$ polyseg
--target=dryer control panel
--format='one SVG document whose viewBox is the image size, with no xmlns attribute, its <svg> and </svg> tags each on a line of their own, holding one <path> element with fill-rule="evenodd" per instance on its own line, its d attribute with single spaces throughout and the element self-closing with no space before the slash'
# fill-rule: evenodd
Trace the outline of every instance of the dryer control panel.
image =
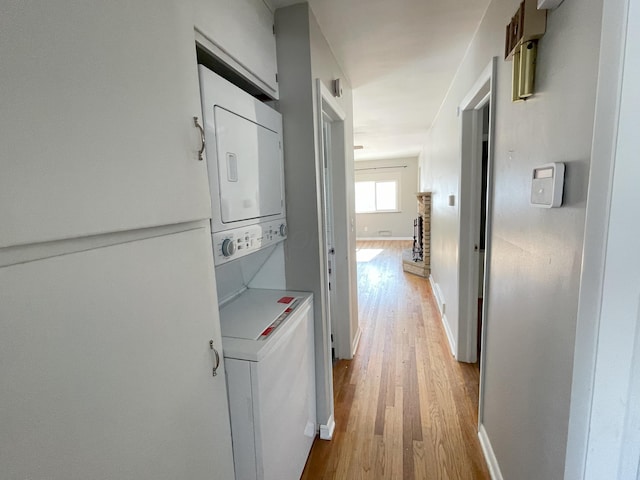
<svg viewBox="0 0 640 480">
<path fill-rule="evenodd" d="M 214 260 L 214 264 L 217 266 L 247 255 L 261 249 L 278 243 L 286 239 L 287 235 L 287 230 L 286 221 L 281 219 L 274 221 L 251 225 L 212 234 Z"/>
</svg>

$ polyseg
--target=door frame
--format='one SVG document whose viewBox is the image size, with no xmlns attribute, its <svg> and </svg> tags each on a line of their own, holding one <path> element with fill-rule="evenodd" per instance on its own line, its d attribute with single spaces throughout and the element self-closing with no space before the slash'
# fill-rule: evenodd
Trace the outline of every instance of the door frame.
<svg viewBox="0 0 640 480">
<path fill-rule="evenodd" d="M 322 214 L 323 225 L 322 232 L 326 256 L 325 270 L 324 270 L 327 292 L 326 312 L 328 317 L 327 322 L 330 327 L 330 341 L 332 349 L 337 359 L 337 337 L 335 340 L 333 335 L 337 328 L 337 317 L 335 313 L 335 256 L 335 234 L 333 230 L 335 221 L 333 211 L 333 199 L 332 158 L 333 152 L 332 133 L 334 120 L 323 108 L 321 117 L 322 125 L 321 150 L 322 174 L 321 178 Z M 331 283 L 333 279 L 333 289 Z"/>
<path fill-rule="evenodd" d="M 488 310 L 491 250 L 491 226 L 493 190 L 493 152 L 495 127 L 497 57 L 493 57 L 459 105 L 461 128 L 461 170 L 459 188 L 459 245 L 458 280 L 459 284 L 458 331 L 455 356 L 458 361 L 473 363 L 478 360 L 477 343 L 477 307 L 479 280 L 479 254 L 476 249 L 480 226 L 480 215 L 478 204 L 481 194 L 482 144 L 482 110 L 488 103 L 490 107 L 488 141 L 488 150 L 486 214 L 484 287 L 482 314 L 483 322 L 481 345 L 481 366 L 484 364 L 484 358 L 487 316 Z M 481 367 L 480 384 L 479 412 L 482 412 L 482 389 L 485 369 Z"/>
<path fill-rule="evenodd" d="M 340 327 L 334 336 L 336 356 L 341 359 L 345 343 L 350 345 L 350 302 L 348 288 L 339 288 L 338 279 L 348 274 L 347 265 L 341 265 L 339 261 L 334 261 L 336 287 L 334 289 L 334 295 L 330 295 L 327 286 L 327 277 L 328 253 L 326 248 L 327 242 L 325 224 L 325 203 L 324 199 L 326 182 L 324 167 L 323 114 L 332 119 L 331 150 L 332 171 L 336 173 L 338 163 L 345 164 L 345 123 L 346 115 L 343 109 L 320 79 L 316 79 L 316 102 L 315 106 L 316 138 L 316 177 L 318 181 L 318 191 L 320 196 L 318 204 L 318 220 L 321 239 L 319 243 L 321 283 L 320 287 L 322 319 L 322 359 L 327 377 L 322 380 L 331 388 L 325 389 L 332 394 L 326 400 L 330 406 L 331 415 L 326 425 L 320 425 L 320 438 L 327 440 L 331 439 L 335 428 L 332 369 L 331 312 L 335 313 L 341 321 L 335 322 Z M 342 228 L 333 220 L 334 243 L 337 243 L 342 234 L 347 235 L 347 225 Z M 334 181 L 333 202 L 335 212 L 336 186 Z"/>
<path fill-rule="evenodd" d="M 640 375 L 637 361 L 640 357 L 640 308 L 638 293 L 637 247 L 634 243 L 636 227 L 628 228 L 629 222 L 622 214 L 633 204 L 637 190 L 619 180 L 637 175 L 635 159 L 637 148 L 635 137 L 629 130 L 637 124 L 637 96 L 629 95 L 640 76 L 640 71 L 634 62 L 640 21 L 640 0 L 612 0 L 605 3 L 603 8 L 595 115 L 588 190 L 578 309 L 565 469 L 565 478 L 601 479 L 604 470 L 609 478 L 635 478 L 640 470 L 639 452 L 640 448 L 640 415 L 637 408 L 640 397 Z M 619 268 L 621 256 L 626 268 Z"/>
</svg>

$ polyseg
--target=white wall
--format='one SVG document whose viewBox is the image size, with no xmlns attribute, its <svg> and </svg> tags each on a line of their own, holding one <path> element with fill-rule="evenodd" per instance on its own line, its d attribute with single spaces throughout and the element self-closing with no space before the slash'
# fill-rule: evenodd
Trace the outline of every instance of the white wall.
<svg viewBox="0 0 640 480">
<path fill-rule="evenodd" d="M 286 194 L 289 235 L 285 247 L 285 263 L 287 288 L 314 292 L 314 306 L 316 346 L 317 404 L 319 424 L 326 425 L 333 410 L 331 359 L 326 340 L 329 334 L 326 326 L 323 298 L 326 293 L 324 288 L 321 233 L 320 186 L 317 155 L 317 140 L 315 79 L 319 77 L 328 88 L 333 78 L 343 78 L 344 93 L 342 98 L 336 99 L 346 114 L 346 153 L 350 153 L 343 166 L 342 184 L 334 182 L 334 190 L 346 193 L 336 201 L 335 221 L 336 249 L 343 256 L 343 265 L 348 265 L 347 279 L 343 281 L 344 287 L 340 289 L 348 298 L 341 303 L 349 322 L 357 321 L 357 311 L 354 312 L 355 294 L 355 259 L 350 259 L 349 252 L 355 251 L 355 240 L 350 229 L 349 207 L 353 204 L 352 190 L 346 189 L 346 185 L 353 182 L 352 177 L 352 107 L 351 87 L 336 62 L 307 4 L 300 4 L 276 10 L 276 31 L 280 85 L 279 109 L 283 116 Z"/>
<path fill-rule="evenodd" d="M 484 410 L 480 415 L 504 478 L 533 479 L 563 477 L 566 446 L 577 304 L 580 275 L 588 172 L 591 151 L 602 0 L 566 1 L 548 15 L 547 33 L 539 43 L 536 82 L 536 95 L 526 102 L 511 103 L 511 63 L 502 60 L 505 26 L 518 7 L 518 0 L 494 0 L 490 5 L 453 82 L 441 110 L 428 135 L 422 162 L 422 187 L 433 192 L 432 231 L 432 276 L 442 291 L 453 336 L 457 337 L 459 327 L 457 266 L 459 229 L 458 209 L 447 205 L 448 194 L 459 196 L 460 160 L 460 119 L 456 112 L 458 105 L 493 56 L 498 56 L 497 91 L 494 156 L 494 185 L 490 290 L 485 297 L 489 309 L 485 325 Z M 536 209 L 529 206 L 530 174 L 534 166 L 553 161 L 566 162 L 564 206 L 558 209 Z"/>
<path fill-rule="evenodd" d="M 418 190 L 418 158 L 412 158 L 401 158 L 378 160 L 358 161 L 355 165 L 355 175 L 356 179 L 371 175 L 382 176 L 388 173 L 400 175 L 400 203 L 398 212 L 382 213 L 364 213 L 356 214 L 356 237 L 374 237 L 385 236 L 380 234 L 381 231 L 391 231 L 386 236 L 413 238 L 413 221 L 417 216 L 417 201 L 416 194 Z"/>
</svg>

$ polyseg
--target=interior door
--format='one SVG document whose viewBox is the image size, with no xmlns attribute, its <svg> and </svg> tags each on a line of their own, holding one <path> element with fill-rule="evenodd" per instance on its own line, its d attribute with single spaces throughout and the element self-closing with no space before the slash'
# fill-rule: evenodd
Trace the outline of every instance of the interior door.
<svg viewBox="0 0 640 480">
<path fill-rule="evenodd" d="M 225 376 L 222 364 L 212 376 L 216 358 L 209 342 L 222 355 L 209 229 L 204 228 L 0 268 L 0 390 L 2 394 L 0 413 L 0 462 L 4 479 L 84 480 L 88 479 L 225 480 L 234 478 Z"/>
<path fill-rule="evenodd" d="M 3 0 L 0 5 L 0 102 L 0 247 L 99 234 L 208 218 L 210 209 L 206 162 L 198 160 L 200 138 L 192 117 L 201 116 L 191 4 L 181 0 L 127 0 L 67 2 Z"/>
<path fill-rule="evenodd" d="M 333 202 L 331 160 L 331 119 L 325 114 L 323 114 L 323 139 L 323 215 L 324 237 L 326 252 L 326 287 L 328 292 L 326 309 L 327 313 L 330 317 L 331 331 L 331 341 L 333 346 L 334 340 L 334 335 L 337 329 L 333 306 L 335 297 L 334 293 L 335 261 L 335 249 L 333 219 Z"/>
</svg>

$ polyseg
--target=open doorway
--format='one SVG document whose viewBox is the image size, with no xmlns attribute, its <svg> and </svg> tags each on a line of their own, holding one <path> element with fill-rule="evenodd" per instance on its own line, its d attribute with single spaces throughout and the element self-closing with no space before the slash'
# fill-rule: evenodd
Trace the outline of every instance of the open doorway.
<svg viewBox="0 0 640 480">
<path fill-rule="evenodd" d="M 460 187 L 459 298 L 459 319 L 457 360 L 470 363 L 479 362 L 480 368 L 479 417 L 482 415 L 482 398 L 484 343 L 485 332 L 487 328 L 488 294 L 490 274 L 491 238 L 492 172 L 492 153 L 495 112 L 495 85 L 496 59 L 494 58 L 482 73 L 460 105 L 461 121 L 461 164 Z"/>
<path fill-rule="evenodd" d="M 352 275 L 351 263 L 355 266 L 355 248 L 350 250 L 350 229 L 351 225 L 347 195 L 348 190 L 346 170 L 347 166 L 345 124 L 346 116 L 340 104 L 321 81 L 316 79 L 316 137 L 317 153 L 316 170 L 318 181 L 318 190 L 321 196 L 318 208 L 319 228 L 321 236 L 320 253 L 322 285 L 318 301 L 321 305 L 323 337 L 322 361 L 326 372 L 331 374 L 333 359 L 352 359 L 359 332 L 357 320 L 357 308 L 352 304 L 358 300 L 352 295 L 351 281 Z M 323 439 L 331 438 L 334 423 L 332 419 L 327 426 L 321 426 L 320 435 Z M 329 375 L 324 381 L 331 382 Z"/>
<path fill-rule="evenodd" d="M 353 341 L 357 336 L 357 319 L 352 318 L 352 302 L 356 301 L 351 295 L 349 266 L 355 256 L 355 251 L 350 251 L 349 242 L 349 231 L 351 224 L 349 219 L 347 195 L 345 119 L 346 115 L 335 98 L 321 81 L 317 79 L 318 103 L 317 119 L 318 145 L 321 150 L 318 154 L 318 177 L 321 183 L 319 190 L 322 196 L 321 209 L 323 250 L 321 254 L 323 265 L 322 273 L 325 292 L 323 301 L 333 357 L 339 359 L 351 359 L 353 355 Z"/>
</svg>

